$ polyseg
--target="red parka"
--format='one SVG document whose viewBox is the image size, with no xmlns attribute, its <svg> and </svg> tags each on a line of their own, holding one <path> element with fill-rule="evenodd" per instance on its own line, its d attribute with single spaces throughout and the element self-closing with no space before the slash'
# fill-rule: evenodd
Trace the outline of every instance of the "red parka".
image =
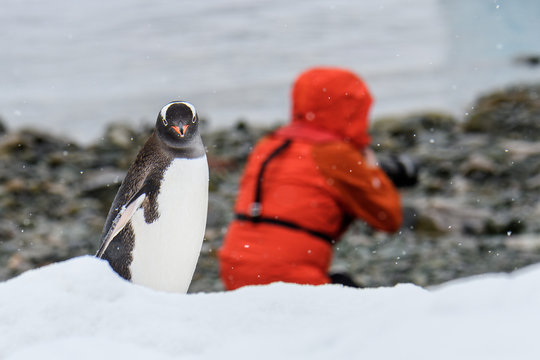
<svg viewBox="0 0 540 360">
<path fill-rule="evenodd" d="M 385 231 L 396 231 L 402 222 L 400 198 L 392 183 L 379 167 L 369 164 L 361 152 L 371 142 L 368 133 L 368 114 L 372 99 L 367 88 L 360 78 L 346 70 L 334 68 L 314 68 L 303 73 L 295 82 L 292 93 L 292 123 L 261 140 L 250 155 L 242 177 L 235 207 L 236 219 L 231 223 L 219 253 L 220 275 L 227 289 L 234 289 L 245 285 L 266 284 L 279 281 L 318 285 L 330 282 L 328 272 L 332 257 L 332 247 L 355 217 L 362 219 L 375 228 Z"/>
</svg>

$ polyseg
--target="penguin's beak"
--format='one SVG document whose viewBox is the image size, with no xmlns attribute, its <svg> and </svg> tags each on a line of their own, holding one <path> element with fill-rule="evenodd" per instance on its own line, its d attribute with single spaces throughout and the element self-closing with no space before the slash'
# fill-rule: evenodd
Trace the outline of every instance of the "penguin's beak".
<svg viewBox="0 0 540 360">
<path fill-rule="evenodd" d="M 187 124 L 180 128 L 177 126 L 172 126 L 172 130 L 173 128 L 181 137 L 185 137 L 184 136 L 187 130 L 187 128 L 190 126 Z"/>
</svg>

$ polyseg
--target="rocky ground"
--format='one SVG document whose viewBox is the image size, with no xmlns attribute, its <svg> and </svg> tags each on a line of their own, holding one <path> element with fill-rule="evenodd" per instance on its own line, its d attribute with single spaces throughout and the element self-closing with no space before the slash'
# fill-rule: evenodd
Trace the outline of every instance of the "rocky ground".
<svg viewBox="0 0 540 360">
<path fill-rule="evenodd" d="M 540 123 L 540 86 L 522 86 L 489 94 L 477 100 L 471 113 L 463 120 L 442 114 L 425 113 L 395 118 L 376 119 L 372 128 L 373 145 L 378 154 L 405 153 L 416 159 L 421 168 L 418 186 L 402 190 L 406 221 L 400 232 L 392 235 L 375 232 L 360 222 L 354 224 L 336 248 L 333 270 L 347 272 L 365 286 L 392 285 L 399 282 L 410 282 L 426 286 L 465 276 L 487 272 L 508 271 L 540 261 L 540 205 L 538 201 L 540 193 Z M 82 146 L 64 139 L 31 130 L 9 131 L 0 125 L 0 280 L 8 279 L 26 270 L 79 255 L 96 253 L 106 213 L 127 168 L 150 132 L 151 128 L 137 129 L 114 122 L 100 140 L 89 146 Z M 253 143 L 270 129 L 253 128 L 246 123 L 238 123 L 235 128 L 204 132 L 204 141 L 207 146 L 211 173 L 208 225 L 202 253 L 190 291 L 220 291 L 222 287 L 217 276 L 216 254 L 231 216 L 238 179 Z"/>
</svg>

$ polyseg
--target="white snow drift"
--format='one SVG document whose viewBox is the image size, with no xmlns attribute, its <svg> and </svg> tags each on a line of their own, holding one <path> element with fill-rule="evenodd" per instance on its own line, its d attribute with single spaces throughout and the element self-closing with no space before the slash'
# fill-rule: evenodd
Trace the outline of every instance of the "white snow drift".
<svg viewBox="0 0 540 360">
<path fill-rule="evenodd" d="M 127 282 L 117 276 L 106 263 L 92 257 L 81 257 L 28 272 L 0 285 L 0 358 L 13 360 L 28 359 L 337 359 L 540 359 L 537 335 L 540 319 L 540 266 L 532 266 L 509 275 L 501 274 L 487 275 L 456 281 L 428 290 L 409 284 L 399 285 L 392 288 L 355 289 L 332 285 L 314 287 L 279 283 L 268 286 L 248 287 L 233 292 L 180 295 L 156 292 Z"/>
</svg>

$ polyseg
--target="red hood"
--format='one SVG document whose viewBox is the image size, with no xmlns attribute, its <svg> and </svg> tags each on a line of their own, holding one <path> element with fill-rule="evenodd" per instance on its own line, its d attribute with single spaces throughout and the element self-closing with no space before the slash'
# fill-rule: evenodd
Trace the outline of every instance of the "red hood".
<svg viewBox="0 0 540 360">
<path fill-rule="evenodd" d="M 328 131 L 353 144 L 360 149 L 370 144 L 370 138 L 368 132 L 368 114 L 373 100 L 366 85 L 357 75 L 344 69 L 327 67 L 329 68 L 313 68 L 301 74 L 297 79 L 292 90 L 292 122 L 310 126 Z"/>
</svg>

